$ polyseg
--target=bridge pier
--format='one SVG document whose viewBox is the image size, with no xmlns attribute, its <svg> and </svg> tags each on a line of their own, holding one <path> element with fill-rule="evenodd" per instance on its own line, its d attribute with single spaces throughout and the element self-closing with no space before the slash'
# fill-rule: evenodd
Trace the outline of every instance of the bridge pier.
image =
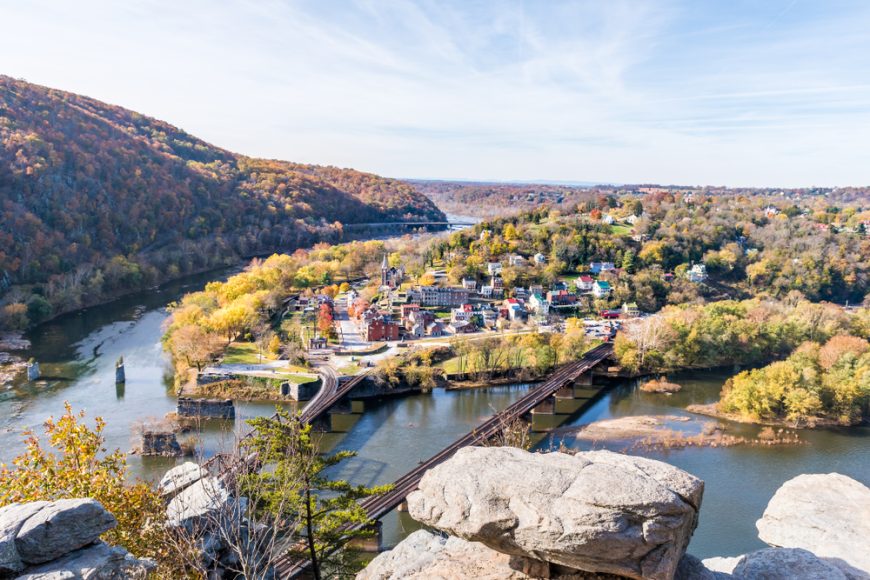
<svg viewBox="0 0 870 580">
<path fill-rule="evenodd" d="M 361 417 L 364 410 L 364 402 L 360 400 L 355 400 L 345 399 L 336 404 L 329 412 L 330 424 L 330 430 L 336 432 L 348 432 L 358 422 Z"/>
<path fill-rule="evenodd" d="M 372 527 L 372 535 L 364 537 L 355 538 L 348 543 L 349 547 L 353 550 L 364 552 L 378 553 L 381 550 L 383 537 L 382 526 L 382 522 L 377 519 L 375 523 Z"/>
</svg>

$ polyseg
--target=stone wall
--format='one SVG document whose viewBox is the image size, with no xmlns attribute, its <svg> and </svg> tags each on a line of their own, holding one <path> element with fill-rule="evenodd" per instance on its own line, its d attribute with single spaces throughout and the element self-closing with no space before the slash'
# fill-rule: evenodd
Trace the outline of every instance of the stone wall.
<svg viewBox="0 0 870 580">
<path fill-rule="evenodd" d="M 177 415 L 181 418 L 204 418 L 235 419 L 235 409 L 233 401 L 229 399 L 224 400 L 202 399 L 186 398 L 180 397 L 177 403 Z"/>
</svg>

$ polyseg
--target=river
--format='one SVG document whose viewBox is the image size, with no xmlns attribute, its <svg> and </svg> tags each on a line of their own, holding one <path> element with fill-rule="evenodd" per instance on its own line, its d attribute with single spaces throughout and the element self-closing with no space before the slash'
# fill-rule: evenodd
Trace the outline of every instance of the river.
<svg viewBox="0 0 870 580">
<path fill-rule="evenodd" d="M 99 415 L 107 421 L 106 436 L 108 449 L 130 450 L 134 426 L 148 418 L 158 418 L 175 408 L 170 364 L 160 344 L 166 304 L 214 279 L 223 279 L 238 270 L 226 270 L 187 278 L 95 308 L 64 316 L 31 331 L 32 354 L 41 364 L 44 378 L 34 385 L 19 383 L 0 400 L 0 462 L 8 462 L 23 449 L 21 431 L 29 428 L 39 432 L 45 417 L 62 414 L 65 400 L 76 410 L 86 409 L 89 421 Z M 672 452 L 639 452 L 681 467 L 705 480 L 706 488 L 699 526 L 689 550 L 697 556 L 734 555 L 761 547 L 754 524 L 780 484 L 800 473 L 840 472 L 870 485 L 870 427 L 801 432 L 809 445 L 790 447 L 689 448 Z M 430 393 L 366 403 L 365 413 L 347 433 L 325 435 L 326 447 L 358 451 L 358 456 L 342 464 L 336 472 L 358 484 L 387 484 L 528 391 L 527 384 L 478 390 L 436 391 Z M 617 385 L 568 426 L 575 426 L 599 419 L 640 414 L 684 414 L 685 405 L 714 401 L 726 376 L 715 372 L 684 374 L 675 378 L 685 389 L 674 396 L 640 393 L 632 380 Z M 236 424 L 212 423 L 199 438 L 199 447 L 205 456 L 231 444 L 233 430 L 247 417 L 271 414 L 274 404 L 241 403 Z M 176 459 L 129 457 L 132 474 L 153 480 L 175 463 Z M 416 526 L 406 514 L 393 513 L 384 519 L 384 544 L 393 545 Z M 563 444 L 573 448 L 588 449 L 569 433 L 546 438 L 538 447 Z M 126 359 L 127 383 L 121 388 L 114 384 L 114 363 L 120 355 Z M 730 427 L 735 434 L 754 433 L 758 427 L 734 424 Z"/>
</svg>

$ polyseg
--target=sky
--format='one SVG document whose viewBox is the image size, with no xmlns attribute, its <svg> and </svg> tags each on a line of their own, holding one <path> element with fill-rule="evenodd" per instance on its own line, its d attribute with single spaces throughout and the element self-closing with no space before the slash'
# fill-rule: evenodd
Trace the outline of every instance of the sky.
<svg viewBox="0 0 870 580">
<path fill-rule="evenodd" d="M 75 0 L 0 0 L 0 74 L 86 95 L 170 122 L 213 144 L 248 155 L 355 168 L 394 177 L 409 178 L 788 187 L 870 185 L 870 2 L 825 0 L 594 1 L 228 0 Z"/>
</svg>

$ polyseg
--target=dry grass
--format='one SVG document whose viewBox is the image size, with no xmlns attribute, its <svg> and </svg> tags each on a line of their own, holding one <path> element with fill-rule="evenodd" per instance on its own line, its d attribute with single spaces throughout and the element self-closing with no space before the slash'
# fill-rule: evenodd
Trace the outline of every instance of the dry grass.
<svg viewBox="0 0 870 580">
<path fill-rule="evenodd" d="M 681 385 L 667 381 L 664 377 L 659 377 L 661 378 L 651 380 L 646 382 L 639 387 L 641 391 L 649 393 L 665 393 L 669 394 L 678 392 L 682 389 Z"/>
</svg>

